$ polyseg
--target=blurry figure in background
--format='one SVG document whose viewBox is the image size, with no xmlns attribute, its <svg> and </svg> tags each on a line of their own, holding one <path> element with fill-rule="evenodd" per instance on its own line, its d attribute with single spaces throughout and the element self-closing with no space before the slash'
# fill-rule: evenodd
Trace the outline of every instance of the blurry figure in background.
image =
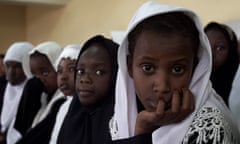
<svg viewBox="0 0 240 144">
<path fill-rule="evenodd" d="M 20 141 L 17 142 L 17 144 L 45 144 L 49 143 L 51 138 L 51 143 L 56 143 L 57 135 L 58 137 L 58 132 L 61 127 L 61 125 L 67 111 L 68 111 L 68 107 L 75 92 L 74 89 L 74 75 L 77 57 L 80 50 L 80 46 L 76 45 L 69 45 L 63 49 L 63 51 L 60 56 L 56 62 L 57 70 L 57 75 L 58 87 L 62 93 L 65 97 L 62 97 L 62 99 L 59 99 L 52 105 L 51 110 L 45 118 L 34 127 L 27 132 Z M 64 100 L 66 102 L 63 104 Z M 61 110 L 60 108 L 61 105 Z"/>
<path fill-rule="evenodd" d="M 33 46 L 33 45 L 27 42 L 16 42 L 11 45 L 7 51 L 6 54 L 4 58 L 4 63 L 5 67 L 6 79 L 8 82 L 6 88 L 4 92 L 2 109 L 1 114 L 1 134 L 5 134 L 13 119 L 15 118 L 20 100 L 22 95 L 23 89 L 27 81 L 31 76 L 30 74 L 25 71 L 24 72 L 24 67 L 26 67 L 23 62 L 24 61 L 26 57 L 28 52 L 32 50 Z"/>
<path fill-rule="evenodd" d="M 61 107 L 58 112 L 53 130 L 51 136 L 50 144 L 56 144 L 58 135 L 64 119 L 67 112 L 69 108 L 69 106 L 75 93 L 74 76 L 76 65 L 77 58 L 79 54 L 81 47 L 78 45 L 69 45 L 67 46 L 66 46 L 58 59 L 57 64 L 57 69 L 58 77 L 57 75 L 58 82 L 58 86 L 61 91 L 64 95 L 67 100 L 65 102 Z"/>
<path fill-rule="evenodd" d="M 4 64 L 3 60 L 4 58 L 4 54 L 0 54 L 0 112 L 2 111 L 2 107 L 3 101 L 4 93 L 7 83 L 5 72 Z M 1 137 L 0 140 L 1 142 Z"/>
<path fill-rule="evenodd" d="M 213 67 L 210 79 L 212 83 L 213 87 L 216 91 L 223 99 L 228 106 L 228 100 L 232 85 L 233 80 L 239 64 L 238 47 L 238 42 L 235 34 L 228 26 L 218 23 L 214 22 L 210 22 L 204 29 L 205 32 L 208 38 L 211 45 L 213 60 Z"/>
<path fill-rule="evenodd" d="M 30 70 L 34 77 L 33 79 L 29 80 L 24 89 L 23 94 L 18 110 L 15 121 L 12 124 L 12 126 L 7 135 L 7 144 L 14 144 L 20 139 L 25 136 L 30 129 L 34 127 L 46 117 L 50 113 L 55 102 L 59 99 L 63 97 L 63 95 L 58 89 L 57 82 L 56 61 L 60 54 L 62 49 L 57 43 L 49 41 L 51 42 L 45 42 L 41 43 L 35 47 L 30 51 L 28 56 L 30 59 Z"/>
<path fill-rule="evenodd" d="M 5 76 L 5 71 L 4 64 L 3 60 L 5 55 L 4 54 L 0 54 L 0 77 Z"/>
</svg>

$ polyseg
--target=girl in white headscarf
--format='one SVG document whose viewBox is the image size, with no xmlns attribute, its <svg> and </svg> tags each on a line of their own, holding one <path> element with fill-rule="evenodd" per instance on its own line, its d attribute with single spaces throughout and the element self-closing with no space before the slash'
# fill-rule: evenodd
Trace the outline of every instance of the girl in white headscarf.
<svg viewBox="0 0 240 144">
<path fill-rule="evenodd" d="M 60 54 L 61 54 L 62 50 L 62 48 L 57 43 L 49 41 L 50 42 L 45 42 L 38 45 L 29 53 L 30 55 L 30 65 L 31 71 L 33 75 L 40 79 L 44 86 L 44 92 L 41 98 L 41 107 L 34 119 L 32 126 L 33 127 L 43 119 L 44 119 L 50 110 L 52 105 L 55 101 L 61 97 L 63 97 L 63 95 L 60 91 L 57 86 L 57 80 L 56 63 Z M 45 56 L 49 62 L 50 62 L 51 66 L 45 63 L 46 64 L 38 65 L 42 63 L 43 63 L 42 58 L 38 58 L 40 53 L 40 57 Z M 32 61 L 35 59 L 35 62 Z"/>
<path fill-rule="evenodd" d="M 228 143 L 235 144 L 240 143 L 239 134 L 231 114 L 221 99 L 212 88 L 209 78 L 212 66 L 211 49 L 208 41 L 202 29 L 202 26 L 198 17 L 194 12 L 183 8 L 165 5 L 154 2 L 147 2 L 141 6 L 134 16 L 131 21 L 119 50 L 119 68 L 116 86 L 116 91 L 115 112 L 110 124 L 110 129 L 113 140 L 117 143 L 151 143 L 155 144 L 202 143 Z M 189 94 L 193 93 L 195 100 L 195 111 L 181 122 L 174 124 L 164 125 L 167 121 L 178 117 L 178 113 L 185 109 L 186 100 Z"/>
<path fill-rule="evenodd" d="M 55 124 L 51 135 L 50 144 L 56 144 L 59 131 L 62 125 L 64 119 L 68 110 L 74 94 L 75 94 L 74 79 L 74 75 L 76 64 L 77 58 L 81 48 L 79 45 L 70 45 L 66 46 L 59 57 L 57 61 L 58 82 L 58 86 L 61 91 L 65 96 L 67 100 L 62 105 L 60 108 L 56 118 Z"/>
<path fill-rule="evenodd" d="M 34 48 L 30 51 L 28 56 L 30 59 L 30 66 L 31 72 L 34 76 L 26 85 L 24 89 L 23 96 L 21 100 L 15 121 L 12 124 L 12 129 L 8 132 L 7 137 L 7 144 L 13 144 L 26 135 L 29 130 L 34 127 L 46 117 L 52 110 L 53 104 L 59 99 L 64 97 L 62 93 L 58 90 L 57 83 L 56 61 L 60 54 L 62 49 L 57 43 L 50 41 L 41 43 Z"/>
<path fill-rule="evenodd" d="M 4 97 L 2 110 L 1 115 L 1 132 L 3 133 L 6 131 L 16 114 L 19 102 L 21 98 L 22 92 L 27 80 L 32 76 L 28 74 L 30 73 L 25 72 L 24 69 L 23 61 L 25 58 L 28 52 L 32 50 L 33 46 L 31 43 L 27 42 L 17 42 L 13 44 L 12 44 L 7 51 L 7 52 L 4 59 L 4 63 L 6 70 L 6 78 L 8 82 L 7 86 L 4 93 Z"/>
</svg>

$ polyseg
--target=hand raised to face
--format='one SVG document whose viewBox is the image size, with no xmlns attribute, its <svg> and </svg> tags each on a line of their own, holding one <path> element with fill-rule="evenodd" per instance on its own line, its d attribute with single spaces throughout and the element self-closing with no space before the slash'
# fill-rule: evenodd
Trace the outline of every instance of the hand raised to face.
<svg viewBox="0 0 240 144">
<path fill-rule="evenodd" d="M 181 90 L 175 90 L 173 93 L 172 97 L 171 104 L 169 104 L 165 103 L 161 98 L 158 102 L 157 106 L 156 111 L 151 111 L 144 110 L 139 113 L 137 117 L 135 128 L 135 135 L 143 134 L 146 133 L 150 133 L 162 126 L 165 125 L 181 122 L 183 120 L 194 111 L 195 105 L 194 97 L 190 90 L 186 88 L 182 88 Z"/>
</svg>

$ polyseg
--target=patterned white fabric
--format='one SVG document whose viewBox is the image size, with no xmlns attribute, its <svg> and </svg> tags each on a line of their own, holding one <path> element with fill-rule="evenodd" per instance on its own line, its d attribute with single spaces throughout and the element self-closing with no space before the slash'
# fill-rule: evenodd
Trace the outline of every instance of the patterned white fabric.
<svg viewBox="0 0 240 144">
<path fill-rule="evenodd" d="M 240 143 L 239 134 L 236 128 L 235 123 L 233 119 L 231 114 L 219 96 L 215 92 L 212 88 L 209 78 L 211 72 L 212 62 L 211 49 L 208 41 L 206 36 L 203 31 L 201 23 L 197 15 L 193 12 L 184 8 L 165 5 L 150 1 L 142 5 L 133 17 L 129 25 L 124 38 L 120 46 L 118 56 L 119 65 L 119 69 L 117 78 L 116 89 L 115 112 L 110 124 L 110 130 L 112 133 L 112 139 L 121 139 L 130 137 L 135 135 L 134 134 L 135 125 L 137 114 L 136 98 L 134 84 L 132 79 L 129 75 L 127 70 L 127 66 L 126 59 L 128 52 L 128 41 L 127 37 L 130 31 L 139 23 L 143 20 L 152 16 L 169 12 L 173 12 L 178 11 L 182 12 L 188 16 L 193 19 L 200 34 L 199 36 L 200 42 L 199 50 L 198 55 L 199 61 L 192 78 L 189 88 L 192 92 L 195 97 L 195 111 L 183 121 L 177 124 L 172 124 L 164 126 L 159 128 L 153 132 L 152 137 L 153 144 L 177 144 L 182 143 L 183 139 L 187 132 L 194 119 L 196 113 L 198 113 L 202 108 L 206 106 L 215 108 L 220 110 L 223 115 L 226 122 L 231 128 L 232 135 L 238 143 Z"/>
</svg>

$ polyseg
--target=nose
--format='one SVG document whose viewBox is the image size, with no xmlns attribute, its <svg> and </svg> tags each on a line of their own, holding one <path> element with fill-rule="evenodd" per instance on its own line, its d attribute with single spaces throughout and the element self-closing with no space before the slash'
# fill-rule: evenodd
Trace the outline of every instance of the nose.
<svg viewBox="0 0 240 144">
<path fill-rule="evenodd" d="M 65 81 L 69 78 L 68 77 L 66 73 L 61 73 L 63 74 L 59 75 L 61 80 Z"/>
<path fill-rule="evenodd" d="M 170 92 L 171 90 L 170 82 L 167 72 L 159 72 L 154 79 L 154 84 L 153 89 L 154 93 L 162 94 L 166 94 Z"/>
<path fill-rule="evenodd" d="M 80 76 L 80 83 L 82 83 L 91 84 L 92 82 L 92 80 L 89 74 L 88 73 L 84 73 L 86 74 Z"/>
</svg>

